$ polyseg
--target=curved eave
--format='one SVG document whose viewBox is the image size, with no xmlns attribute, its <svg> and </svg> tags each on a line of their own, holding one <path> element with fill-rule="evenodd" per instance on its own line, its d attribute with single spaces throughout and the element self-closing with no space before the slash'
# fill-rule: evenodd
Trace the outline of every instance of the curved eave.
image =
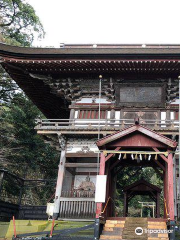
<svg viewBox="0 0 180 240">
<path fill-rule="evenodd" d="M 98 57 L 103 59 L 108 57 L 109 58 L 113 58 L 115 57 L 120 59 L 123 58 L 132 58 L 136 59 L 141 58 L 165 58 L 163 57 L 176 59 L 180 58 L 180 45 L 167 45 L 163 46 L 157 45 L 153 45 L 143 48 L 139 45 L 119 45 L 119 47 L 115 47 L 111 46 L 100 48 L 90 48 L 84 47 L 78 48 L 74 47 L 56 48 L 36 48 L 22 47 L 12 46 L 0 43 L 0 55 L 7 57 L 13 57 L 27 59 L 25 58 L 39 59 L 40 56 L 45 59 L 56 58 L 61 59 L 61 58 L 65 59 L 72 58 L 76 59 L 80 58 L 82 59 L 87 57 L 93 59 Z"/>
</svg>

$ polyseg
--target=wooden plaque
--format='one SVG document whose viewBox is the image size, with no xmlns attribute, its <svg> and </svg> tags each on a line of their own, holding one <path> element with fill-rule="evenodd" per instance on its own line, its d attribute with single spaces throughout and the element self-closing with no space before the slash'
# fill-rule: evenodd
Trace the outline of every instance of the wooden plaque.
<svg viewBox="0 0 180 240">
<path fill-rule="evenodd" d="M 124 106 L 129 107 L 127 106 L 144 107 L 148 106 L 151 107 L 161 107 L 165 106 L 165 87 L 162 85 L 153 85 L 155 86 L 143 84 L 145 85 L 139 85 L 136 83 L 129 85 L 125 84 L 121 84 L 117 85 L 116 90 L 116 106 Z"/>
</svg>

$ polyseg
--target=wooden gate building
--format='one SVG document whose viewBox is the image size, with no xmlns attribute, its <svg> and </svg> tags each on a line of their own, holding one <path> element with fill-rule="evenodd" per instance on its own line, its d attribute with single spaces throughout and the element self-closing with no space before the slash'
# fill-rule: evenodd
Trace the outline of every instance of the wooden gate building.
<svg viewBox="0 0 180 240">
<path fill-rule="evenodd" d="M 179 135 L 178 106 L 175 102 L 179 97 L 180 53 L 180 46 L 176 45 L 64 45 L 57 49 L 49 48 L 30 48 L 16 47 L 0 44 L 0 62 L 2 66 L 40 110 L 44 115 L 46 119 L 37 119 L 36 130 L 46 141 L 55 146 L 60 153 L 60 159 L 55 198 L 54 218 L 77 218 L 92 219 L 101 215 L 103 203 L 95 204 L 96 176 L 100 174 L 107 174 L 107 182 L 106 201 L 110 195 L 113 199 L 115 187 L 114 173 L 118 174 L 126 165 L 143 166 L 152 166 L 161 176 L 164 180 L 164 196 L 166 200 L 171 220 L 180 213 L 177 208 L 180 200 L 178 164 L 179 159 L 176 149 Z M 113 209 L 109 206 L 108 211 L 109 217 L 114 214 Z M 136 155 L 139 160 L 133 159 Z M 135 123 L 134 118 L 138 119 Z M 123 158 L 126 153 L 126 159 Z"/>
</svg>

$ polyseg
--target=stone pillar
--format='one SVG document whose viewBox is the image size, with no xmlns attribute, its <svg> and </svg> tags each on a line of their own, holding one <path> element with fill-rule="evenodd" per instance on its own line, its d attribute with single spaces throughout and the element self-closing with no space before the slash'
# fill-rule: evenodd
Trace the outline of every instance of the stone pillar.
<svg viewBox="0 0 180 240">
<path fill-rule="evenodd" d="M 60 205 L 60 200 L 62 189 L 63 181 L 64 179 L 65 169 L 66 155 L 65 140 L 61 135 L 59 138 L 59 141 L 61 149 L 61 153 L 60 160 L 58 168 L 58 174 L 56 188 L 54 203 L 54 206 L 53 219 L 57 219 L 59 215 Z"/>
</svg>

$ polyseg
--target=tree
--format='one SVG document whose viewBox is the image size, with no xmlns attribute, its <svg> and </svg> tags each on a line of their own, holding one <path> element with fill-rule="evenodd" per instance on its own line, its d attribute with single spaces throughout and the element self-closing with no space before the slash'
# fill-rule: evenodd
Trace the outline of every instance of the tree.
<svg viewBox="0 0 180 240">
<path fill-rule="evenodd" d="M 10 171 L 23 177 L 32 178 L 55 178 L 57 171 L 53 168 L 57 168 L 58 160 L 58 155 L 56 151 L 47 144 L 45 144 L 42 138 L 38 135 L 34 129 L 35 125 L 35 118 L 41 114 L 40 112 L 27 97 L 17 85 L 4 70 L 5 69 L 0 68 L 0 168 L 5 168 Z M 44 30 L 40 21 L 33 8 L 23 0 L 0 0 L 0 26 L 2 34 L 0 36 L 0 41 L 13 45 L 24 46 L 32 46 L 33 39 L 36 37 L 44 37 Z M 37 190 L 35 185 L 35 188 L 27 190 L 26 193 L 35 198 L 40 204 L 40 198 L 43 196 L 46 200 L 52 195 L 53 187 L 42 188 Z M 8 182 L 4 187 L 9 194 L 17 191 L 15 187 Z"/>
<path fill-rule="evenodd" d="M 35 11 L 31 5 L 27 3 L 23 0 L 0 0 L 0 27 L 2 30 L 2 34 L 6 41 L 15 44 L 15 45 L 28 46 L 32 45 L 33 39 L 34 41 L 34 36 L 37 35 L 37 37 L 41 38 L 43 37 L 45 33 L 42 25 L 39 18 L 36 14 Z"/>
</svg>

